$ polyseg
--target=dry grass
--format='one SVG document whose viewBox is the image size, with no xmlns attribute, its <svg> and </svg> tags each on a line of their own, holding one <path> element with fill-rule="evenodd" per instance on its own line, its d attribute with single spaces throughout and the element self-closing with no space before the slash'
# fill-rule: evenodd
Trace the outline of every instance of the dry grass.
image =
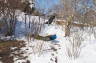
<svg viewBox="0 0 96 63">
<path fill-rule="evenodd" d="M 25 42 L 23 41 L 13 40 L 3 41 L 5 40 L 0 40 L 0 47 L 7 47 L 5 46 L 10 47 L 14 47 L 20 44 L 21 43 Z"/>
<path fill-rule="evenodd" d="M 63 21 L 56 21 L 56 24 L 59 25 L 66 25 L 67 23 Z"/>
</svg>

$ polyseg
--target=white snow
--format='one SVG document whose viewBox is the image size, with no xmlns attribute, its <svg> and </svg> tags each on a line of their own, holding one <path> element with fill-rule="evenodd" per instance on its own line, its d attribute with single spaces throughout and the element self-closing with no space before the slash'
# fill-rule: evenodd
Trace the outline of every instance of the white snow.
<svg viewBox="0 0 96 63">
<path fill-rule="evenodd" d="M 69 40 L 71 38 L 69 37 L 63 37 L 65 36 L 64 29 L 62 28 L 63 27 L 55 24 L 49 25 L 45 24 L 43 28 L 42 26 L 42 30 L 39 35 L 42 36 L 46 36 L 55 34 L 57 35 L 57 39 L 55 40 L 59 41 L 59 43 L 55 43 L 52 41 L 46 41 L 33 39 L 32 38 L 29 42 L 25 37 L 26 32 L 28 32 L 30 29 L 28 27 L 27 25 L 27 31 L 25 27 L 25 20 L 24 16 L 25 17 L 24 13 L 19 13 L 21 14 L 17 17 L 18 21 L 16 25 L 16 29 L 15 33 L 18 40 L 25 40 L 26 46 L 26 47 L 21 48 L 21 51 L 25 51 L 26 53 L 25 52 L 24 56 L 28 56 L 29 57 L 25 60 L 19 60 L 15 61 L 18 58 L 14 57 L 14 61 L 16 62 L 13 63 L 19 63 L 26 62 L 27 59 L 28 61 L 29 59 L 30 63 L 56 63 L 55 60 L 56 62 L 56 57 L 57 59 L 57 63 L 92 63 L 96 63 L 96 59 L 95 61 L 96 55 L 96 38 L 95 38 L 93 33 L 89 31 L 91 30 L 90 29 L 84 30 L 86 31 L 80 30 L 78 28 L 74 28 L 70 31 L 73 31 L 73 33 L 72 32 L 73 35 L 72 37 L 77 34 L 73 34 L 74 33 L 75 32 L 81 35 L 84 40 L 83 40 L 81 45 L 80 47 L 81 51 L 80 52 L 80 56 L 78 58 L 74 59 L 73 59 L 69 57 L 68 56 L 67 48 L 70 48 L 72 45 Z M 32 16 L 26 15 L 26 19 L 27 23 L 28 26 L 29 21 L 30 21 L 33 22 L 31 21 L 35 19 L 37 23 L 39 21 L 39 17 L 37 16 Z M 39 24 L 43 24 L 44 23 L 44 19 L 41 19 L 40 17 L 41 23 Z M 58 50 L 56 51 L 55 51 L 52 49 L 50 48 L 54 48 Z M 29 20 L 29 16 L 31 19 Z M 29 50 L 26 50 L 27 49 Z"/>
</svg>

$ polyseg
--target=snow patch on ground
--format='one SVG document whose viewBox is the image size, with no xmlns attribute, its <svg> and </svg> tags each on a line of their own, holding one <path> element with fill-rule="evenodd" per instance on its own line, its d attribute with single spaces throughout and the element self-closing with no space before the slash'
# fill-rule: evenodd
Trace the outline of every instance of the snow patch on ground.
<svg viewBox="0 0 96 63">
<path fill-rule="evenodd" d="M 26 42 L 26 47 L 21 48 L 21 51 L 25 51 L 27 53 L 23 55 L 27 56 L 29 57 L 25 60 L 29 60 L 30 62 L 31 63 L 96 63 L 96 59 L 95 61 L 96 55 L 96 37 L 95 39 L 93 33 L 89 33 L 90 31 L 90 29 L 85 31 L 81 30 L 80 30 L 77 28 L 70 31 L 75 31 L 72 33 L 76 32 L 77 33 L 78 31 L 78 34 L 82 34 L 82 36 L 84 40 L 83 42 L 82 40 L 82 43 L 80 55 L 77 59 L 73 59 L 69 58 L 67 52 L 67 48 L 65 47 L 70 47 L 71 45 L 69 39 L 68 41 L 69 37 L 64 37 L 65 34 L 64 31 L 61 26 L 55 25 L 54 24 L 50 25 L 45 24 L 40 34 L 42 36 L 52 35 L 55 34 L 57 35 L 57 39 L 55 40 L 59 41 L 59 43 L 55 43 L 51 41 L 45 41 L 41 40 L 31 39 L 31 41 L 28 41 L 24 36 L 27 30 L 28 32 L 29 30 L 27 29 L 26 31 L 25 27 L 25 20 L 24 22 L 25 18 L 23 17 L 25 17 L 24 13 L 21 13 L 20 16 L 17 17 L 18 19 L 16 30 L 16 33 L 17 37 L 19 36 L 20 38 L 17 38 L 21 40 L 21 39 L 26 41 L 25 44 Z M 19 60 L 14 62 L 16 63 L 20 62 L 21 63 L 26 61 L 24 60 Z M 30 21 L 28 15 L 26 16 L 27 18 L 27 25 L 29 22 Z M 36 19 L 37 22 L 38 20 L 40 18 L 36 17 L 34 19 Z M 41 24 L 45 22 L 42 20 L 44 19 L 41 19 L 43 22 L 41 22 Z M 33 18 L 33 16 L 29 17 L 32 18 L 31 20 L 33 20 Z M 16 59 L 15 57 L 14 60 Z M 72 37 L 74 37 L 73 35 Z"/>
</svg>

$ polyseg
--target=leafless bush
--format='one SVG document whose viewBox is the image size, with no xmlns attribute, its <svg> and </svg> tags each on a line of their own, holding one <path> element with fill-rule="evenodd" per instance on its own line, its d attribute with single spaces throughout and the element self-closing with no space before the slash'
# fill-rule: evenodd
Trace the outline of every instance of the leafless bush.
<svg viewBox="0 0 96 63">
<path fill-rule="evenodd" d="M 13 2 L 12 0 L 8 0 L 4 1 L 6 0 L 1 0 L 0 3 L 0 14 L 2 18 L 3 19 L 0 19 L 1 20 L 5 22 L 4 24 L 6 24 L 2 27 L 6 26 L 7 30 L 6 31 L 5 36 L 10 36 L 14 35 L 15 28 L 16 20 L 15 9 L 16 11 L 15 7 L 13 7 L 12 3 L 13 5 L 12 1 Z M 16 6 L 15 4 L 14 6 Z M 16 1 L 17 0 L 15 0 L 15 1 Z"/>
<path fill-rule="evenodd" d="M 81 49 L 80 46 L 82 45 L 83 37 L 82 39 L 82 34 L 75 33 L 69 38 L 70 44 L 69 48 L 68 46 L 67 48 L 67 52 L 69 57 L 74 58 L 74 59 L 79 57 Z"/>
</svg>

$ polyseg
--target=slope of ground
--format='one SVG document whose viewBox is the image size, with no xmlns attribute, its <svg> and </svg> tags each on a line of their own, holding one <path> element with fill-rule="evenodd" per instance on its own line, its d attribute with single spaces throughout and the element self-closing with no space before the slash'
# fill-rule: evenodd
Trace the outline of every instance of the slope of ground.
<svg viewBox="0 0 96 63">
<path fill-rule="evenodd" d="M 16 29 L 15 34 L 17 39 L 19 40 L 23 40 L 25 41 L 24 43 L 25 45 L 19 49 L 19 53 L 18 50 L 16 51 L 13 50 L 16 48 L 11 47 L 11 48 L 13 51 L 11 55 L 13 55 L 13 61 L 11 62 L 16 63 L 96 63 L 96 59 L 95 61 L 96 55 L 96 44 L 95 40 L 96 42 L 95 34 L 91 31 L 90 30 L 92 29 L 88 28 L 83 29 L 85 30 L 78 28 L 75 27 L 71 29 L 71 31 L 72 35 L 69 37 L 64 37 L 64 28 L 61 27 L 63 26 L 54 25 L 56 24 L 49 25 L 45 25 L 42 30 L 40 34 L 39 35 L 45 36 L 53 34 L 56 34 L 57 35 L 57 39 L 56 40 L 48 41 L 39 40 L 31 38 L 29 41 L 28 38 L 25 37 L 27 31 L 28 32 L 33 32 L 29 30 L 31 29 L 29 27 L 28 29 L 28 24 L 30 20 L 34 19 L 34 17 L 32 16 L 27 15 L 27 19 L 26 28 L 25 25 L 25 20 L 24 16 L 25 17 L 24 13 L 22 13 L 17 17 L 18 21 L 16 25 Z M 76 41 L 81 43 L 78 49 L 80 49 L 80 53 L 78 57 L 74 58 L 73 56 L 69 56 L 72 55 L 70 53 L 72 46 L 72 42 L 74 42 L 73 40 L 75 36 L 77 36 L 76 39 L 77 37 Z M 34 22 L 38 21 L 37 22 L 39 21 L 39 18 L 35 16 L 36 21 Z M 44 23 L 43 19 L 40 19 L 41 21 L 42 22 L 38 24 L 42 24 Z M 77 38 L 80 37 L 82 37 L 82 41 L 81 38 L 80 39 L 80 40 Z M 23 54 L 19 56 L 21 57 L 19 57 L 18 54 Z M 29 17 L 31 18 L 29 21 Z M 69 51 L 68 53 L 68 49 L 69 47 Z M 3 60 L 2 58 L 1 60 Z M 94 29 L 95 31 L 95 28 Z M 68 54 L 69 52 L 69 55 Z"/>
</svg>

